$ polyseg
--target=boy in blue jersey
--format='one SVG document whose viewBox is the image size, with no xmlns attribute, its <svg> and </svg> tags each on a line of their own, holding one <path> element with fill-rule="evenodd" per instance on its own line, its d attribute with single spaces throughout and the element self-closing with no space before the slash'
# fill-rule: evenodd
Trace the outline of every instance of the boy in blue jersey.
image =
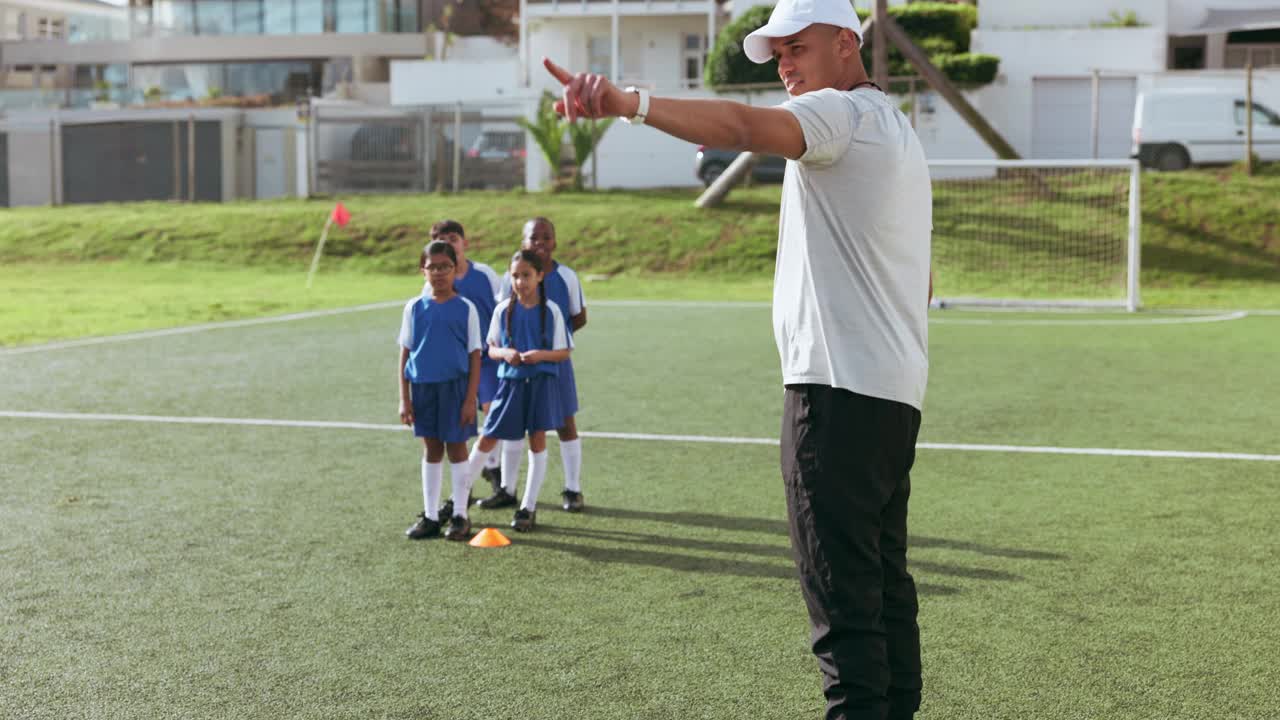
<svg viewBox="0 0 1280 720">
<path fill-rule="evenodd" d="M 454 287 L 458 294 L 472 302 L 478 311 L 482 330 L 487 331 L 500 293 L 501 283 L 498 273 L 488 265 L 471 260 L 467 256 L 468 244 L 463 226 L 455 220 L 447 219 L 433 224 L 430 230 L 431 240 L 447 242 L 454 249 L 457 259 L 457 269 L 454 281 Z M 482 352 L 478 401 L 481 412 L 487 413 L 497 387 L 497 362 L 488 356 L 487 352 Z M 496 449 L 490 456 L 481 474 L 491 485 L 495 493 L 501 486 L 499 465 L 500 453 Z M 442 511 L 452 509 L 452 501 L 447 501 Z"/>
<path fill-rule="evenodd" d="M 471 491 L 466 441 L 475 435 L 481 348 L 479 315 L 473 303 L 455 293 L 453 281 L 457 265 L 455 252 L 448 243 L 435 241 L 426 247 L 420 256 L 420 266 L 431 290 L 405 304 L 399 336 L 399 413 L 401 422 L 413 427 L 415 436 L 423 439 L 422 479 L 425 510 L 405 533 L 411 540 L 439 536 L 442 518 L 438 514 L 443 474 L 443 459 L 447 452 L 451 465 L 453 507 L 445 537 L 452 540 L 465 540 L 471 535 L 466 503 Z"/>
<path fill-rule="evenodd" d="M 573 333 L 580 331 L 587 323 L 585 299 L 579 279 L 572 269 L 554 261 L 553 254 L 556 247 L 556 234 L 554 225 L 546 217 L 536 217 L 527 221 L 523 229 L 522 248 L 538 255 L 547 269 L 543 282 L 546 288 L 547 297 L 564 312 L 571 345 Z M 582 449 L 575 421 L 578 405 L 575 375 L 572 360 L 566 360 L 558 375 L 558 393 L 562 403 L 563 424 L 557 428 L 566 483 L 562 494 L 562 508 L 569 512 L 581 512 L 585 507 L 581 484 Z M 480 502 L 482 507 L 498 507 L 497 503 L 513 504 L 515 488 L 514 475 L 508 479 L 504 470 L 502 491 Z M 520 447 L 518 442 L 503 442 L 503 465 L 518 463 Z M 500 297 L 505 298 L 510 295 L 510 279 L 504 278 Z"/>
<path fill-rule="evenodd" d="M 533 530 L 536 523 L 536 503 L 546 470 L 546 431 L 563 426 L 562 404 L 557 395 L 559 386 L 558 377 L 570 355 L 570 342 L 561 311 L 547 296 L 544 284 L 544 266 L 539 255 L 529 250 L 520 250 L 513 258 L 510 269 L 512 296 L 501 302 L 495 310 L 488 334 L 489 355 L 500 362 L 498 391 L 470 459 L 470 469 L 475 472 L 500 440 L 511 443 L 518 450 L 524 437 L 529 437 L 529 468 L 524 498 L 512 521 L 512 527 L 521 533 Z M 506 471 L 503 476 L 504 481 L 514 477 L 514 472 Z"/>
</svg>

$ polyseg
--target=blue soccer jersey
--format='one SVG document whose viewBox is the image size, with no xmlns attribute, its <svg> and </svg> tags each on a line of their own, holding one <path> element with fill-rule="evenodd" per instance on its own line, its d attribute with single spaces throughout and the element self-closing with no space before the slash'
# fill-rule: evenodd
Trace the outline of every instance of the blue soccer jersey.
<svg viewBox="0 0 1280 720">
<path fill-rule="evenodd" d="M 470 369 L 469 356 L 471 352 L 482 349 L 479 316 L 474 303 L 459 295 L 443 303 L 436 302 L 428 294 L 410 301 L 405 305 L 399 337 L 399 344 L 410 351 L 405 370 L 405 378 L 414 383 L 433 383 L 444 382 L 467 376 Z"/>
<path fill-rule="evenodd" d="M 569 322 L 572 318 L 581 314 L 585 308 L 585 298 L 579 278 L 573 270 L 566 266 L 553 261 L 552 270 L 543 277 L 548 300 L 555 303 L 566 313 L 565 318 L 568 336 L 572 337 L 572 328 Z M 499 298 L 505 299 L 511 296 L 511 288 L 510 273 L 503 275 Z"/>
<path fill-rule="evenodd" d="M 454 286 L 457 293 L 474 304 L 478 313 L 482 329 L 488 329 L 501 289 L 501 282 L 498 275 L 490 266 L 469 260 L 470 268 L 463 278 L 455 281 Z"/>
<path fill-rule="evenodd" d="M 501 282 L 497 274 L 490 266 L 472 261 L 468 261 L 470 266 L 465 276 L 454 283 L 455 290 L 475 305 L 479 315 L 482 332 L 487 332 L 501 288 Z M 490 402 L 497 388 L 498 379 L 497 374 L 498 362 L 491 359 L 484 351 L 481 362 L 481 375 L 478 388 L 478 399 L 482 406 Z"/>
<path fill-rule="evenodd" d="M 513 298 L 501 301 L 495 309 L 487 338 L 490 345 L 501 347 L 512 347 L 521 352 L 538 349 L 549 350 L 570 348 L 565 322 L 559 307 L 549 299 L 544 306 L 538 305 L 528 309 Z M 535 374 L 558 375 L 558 363 L 542 362 L 532 366 L 522 365 L 514 366 L 502 361 L 499 366 L 498 377 L 503 380 L 529 378 Z M 512 306 L 509 332 L 507 312 L 508 306 Z"/>
</svg>

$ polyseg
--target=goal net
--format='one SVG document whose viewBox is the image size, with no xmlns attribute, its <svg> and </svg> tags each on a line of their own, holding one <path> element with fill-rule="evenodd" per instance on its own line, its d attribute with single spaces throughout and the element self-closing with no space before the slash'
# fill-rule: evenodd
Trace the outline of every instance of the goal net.
<svg viewBox="0 0 1280 720">
<path fill-rule="evenodd" d="M 945 305 L 1118 307 L 1134 311 L 1139 306 L 1138 281 L 1140 221 L 1139 168 L 1137 161 L 960 161 L 930 161 L 933 184 L 933 271 L 935 298 Z"/>
</svg>

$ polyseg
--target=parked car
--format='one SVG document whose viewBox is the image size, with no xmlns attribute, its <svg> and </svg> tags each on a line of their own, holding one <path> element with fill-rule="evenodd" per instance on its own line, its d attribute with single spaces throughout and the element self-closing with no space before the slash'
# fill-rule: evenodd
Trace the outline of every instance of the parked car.
<svg viewBox="0 0 1280 720">
<path fill-rule="evenodd" d="M 365 190 L 422 190 L 421 166 L 414 129 L 402 123 L 370 122 L 359 126 L 353 134 L 350 143 L 350 160 L 346 162 L 322 161 L 319 166 L 324 179 L 338 187 Z"/>
<path fill-rule="evenodd" d="M 463 185 L 469 188 L 503 188 L 522 187 L 524 183 L 524 173 L 526 157 L 525 134 L 524 130 L 484 130 L 466 151 L 463 161 Z"/>
<path fill-rule="evenodd" d="M 1163 170 L 1182 170 L 1192 165 L 1228 163 L 1244 159 L 1246 136 L 1246 102 L 1241 93 L 1212 90 L 1156 90 L 1138 95 L 1136 103 L 1131 154 L 1145 166 Z M 1262 161 L 1280 161 L 1280 116 L 1265 105 L 1254 101 L 1253 106 L 1253 129 L 1254 151 Z"/>
<path fill-rule="evenodd" d="M 706 186 L 710 186 L 739 154 L 735 151 L 720 150 L 699 145 L 696 156 L 695 171 L 696 175 Z M 779 156 L 762 155 L 752 173 L 752 179 L 761 182 L 781 182 L 785 173 L 786 159 Z"/>
</svg>

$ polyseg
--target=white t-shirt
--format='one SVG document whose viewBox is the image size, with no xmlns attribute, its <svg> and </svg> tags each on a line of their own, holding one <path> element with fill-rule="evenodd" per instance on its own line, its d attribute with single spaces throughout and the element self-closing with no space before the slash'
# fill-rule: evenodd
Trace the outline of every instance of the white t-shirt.
<svg viewBox="0 0 1280 720">
<path fill-rule="evenodd" d="M 806 152 L 798 161 L 789 161 L 783 186 L 773 307 L 774 328 L 785 384 L 822 384 L 922 408 L 927 378 L 927 314 L 932 214 L 930 178 L 924 152 L 908 120 L 886 95 L 871 87 L 850 91 L 825 89 L 804 94 L 779 106 L 795 115 L 804 133 Z"/>
</svg>

